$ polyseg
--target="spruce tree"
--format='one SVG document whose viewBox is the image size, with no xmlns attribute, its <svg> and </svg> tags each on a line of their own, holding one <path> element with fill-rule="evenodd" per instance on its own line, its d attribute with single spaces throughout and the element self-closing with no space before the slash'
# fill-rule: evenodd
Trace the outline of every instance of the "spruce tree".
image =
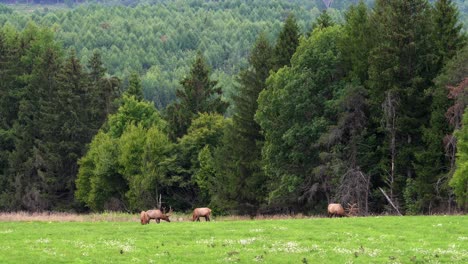
<svg viewBox="0 0 468 264">
<path fill-rule="evenodd" d="M 176 91 L 177 100 L 178 101 L 168 106 L 166 113 L 166 118 L 170 126 L 171 134 L 171 138 L 174 140 L 181 137 L 186 134 L 186 132 L 191 123 L 191 120 L 195 118 L 198 113 L 217 113 L 224 114 L 229 104 L 221 99 L 222 92 L 221 88 L 217 86 L 217 81 L 210 80 L 210 71 L 201 52 L 198 52 L 195 60 L 191 67 L 190 74 L 180 82 L 183 88 Z"/>
<path fill-rule="evenodd" d="M 246 213 L 255 215 L 261 203 L 265 199 L 266 191 L 266 177 L 261 168 L 261 149 L 264 138 L 261 133 L 259 124 L 253 119 L 258 107 L 257 99 L 260 92 L 266 88 L 266 79 L 268 78 L 271 67 L 271 63 L 272 49 L 263 33 L 257 40 L 251 52 L 249 59 L 250 66 L 239 74 L 239 81 L 240 85 L 238 93 L 234 98 L 234 105 L 233 124 L 225 134 L 224 145 L 217 153 L 218 165 L 218 172 L 229 179 L 231 193 L 217 194 L 226 200 L 233 199 L 237 212 L 242 214 Z M 226 184 L 226 182 L 219 182 L 219 184 Z M 221 190 L 224 188 L 217 188 Z"/>
<path fill-rule="evenodd" d="M 320 15 L 312 25 L 312 31 L 316 29 L 321 29 L 332 26 L 336 23 L 333 22 L 333 20 L 327 11 L 327 9 L 324 9 Z M 310 35 L 312 32 L 309 33 L 309 34 Z"/>
<path fill-rule="evenodd" d="M 455 3 L 451 0 L 437 0 L 433 12 L 433 19 L 434 27 L 433 38 L 437 48 L 438 54 L 437 72 L 441 69 L 447 61 L 451 59 L 463 46 L 465 43 L 465 37 L 462 32 L 462 24 L 459 20 L 459 12 Z"/>
<path fill-rule="evenodd" d="M 33 51 L 24 58 L 26 62 L 28 58 L 32 63 L 28 65 L 32 70 L 28 77 L 28 83 L 21 101 L 17 121 L 14 126 L 15 132 L 15 150 L 11 155 L 9 160 L 11 171 L 14 175 L 15 188 L 13 208 L 33 211 L 51 209 L 54 201 L 49 196 L 49 187 L 55 184 L 58 178 L 57 169 L 59 156 L 49 150 L 47 138 L 45 136 L 47 131 L 52 131 L 54 127 L 49 127 L 50 123 L 42 121 L 55 118 L 48 105 L 56 98 L 57 85 L 56 78 L 60 68 L 58 47 L 54 46 L 51 32 L 42 31 L 35 33 L 38 38 L 31 42 Z"/>
<path fill-rule="evenodd" d="M 348 11 L 345 14 L 346 23 L 344 25 L 344 33 L 345 37 L 341 44 L 346 70 L 349 71 L 349 79 L 358 81 L 359 83 L 363 84 L 367 81 L 368 77 L 369 64 L 368 60 L 370 51 L 373 46 L 372 26 L 370 22 L 370 15 L 367 7 L 362 0 L 358 5 L 350 7 Z"/>
<path fill-rule="evenodd" d="M 278 37 L 276 44 L 273 51 L 273 70 L 276 71 L 284 66 L 289 66 L 291 58 L 299 44 L 299 38 L 300 36 L 299 27 L 293 14 L 290 14 L 287 18 Z"/>
<path fill-rule="evenodd" d="M 106 75 L 106 69 L 104 66 L 99 52 L 94 52 L 87 65 L 89 84 L 88 93 L 91 98 L 91 102 L 90 113 L 92 121 L 91 125 L 95 131 L 94 135 L 105 121 L 108 115 L 115 112 L 117 109 L 117 104 L 113 102 L 118 98 L 119 94 L 120 81 L 117 77 Z"/>
<path fill-rule="evenodd" d="M 386 182 L 391 198 L 401 202 L 402 194 L 407 179 L 416 177 L 414 168 L 415 154 L 422 149 L 422 128 L 428 124 L 430 102 L 425 95 L 425 89 L 432 85 L 435 50 L 431 38 L 431 19 L 429 5 L 426 0 L 406 0 L 386 1 L 377 1 L 373 21 L 376 26 L 376 45 L 370 55 L 369 86 L 370 104 L 372 116 L 371 131 L 375 133 L 378 139 L 376 149 L 379 149 L 381 175 L 385 175 L 382 180 Z"/>
<path fill-rule="evenodd" d="M 442 208 L 450 208 L 450 204 L 446 204 L 451 200 L 447 186 L 448 174 L 451 170 L 450 159 L 447 158 L 444 142 L 445 136 L 451 134 L 451 129 L 445 117 L 445 114 L 451 103 L 447 95 L 447 85 L 454 85 L 461 81 L 459 77 L 439 85 L 441 77 L 436 80 L 436 85 L 428 89 L 426 93 L 431 100 L 430 115 L 430 119 L 429 124 L 423 129 L 423 137 L 424 149 L 415 154 L 417 159 L 415 163 L 417 177 L 414 183 L 415 192 L 412 197 L 415 202 L 414 211 L 421 211 L 431 213 L 431 210 Z M 460 71 L 459 65 L 464 64 L 456 61 L 464 60 L 460 56 L 453 61 L 449 61 L 464 46 L 464 40 L 458 20 L 458 11 L 453 2 L 449 0 L 440 0 L 436 2 L 433 12 L 433 38 L 435 45 L 436 53 L 438 57 L 434 69 L 435 75 L 443 71 L 442 75 L 447 75 L 447 72 L 455 73 Z M 458 64 L 455 69 L 453 64 Z"/>
<path fill-rule="evenodd" d="M 139 73 L 134 72 L 130 75 L 129 80 L 129 82 L 126 94 L 130 96 L 135 96 L 136 99 L 140 101 L 144 100 L 143 99 L 143 90 L 140 78 L 138 74 Z"/>
</svg>

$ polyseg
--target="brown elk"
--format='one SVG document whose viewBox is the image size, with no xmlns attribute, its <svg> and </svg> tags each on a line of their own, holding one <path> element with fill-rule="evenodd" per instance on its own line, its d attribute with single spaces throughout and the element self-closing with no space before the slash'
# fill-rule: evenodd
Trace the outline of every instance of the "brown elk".
<svg viewBox="0 0 468 264">
<path fill-rule="evenodd" d="M 210 221 L 210 218 L 211 210 L 212 209 L 204 207 L 206 208 L 195 208 L 193 212 L 193 217 L 192 221 L 200 221 L 200 217 L 205 217 L 206 222 L 207 221 Z"/>
<path fill-rule="evenodd" d="M 167 214 L 159 209 L 149 210 L 145 212 L 143 210 L 140 215 L 142 224 L 147 224 L 149 223 L 151 219 L 155 219 L 156 223 L 160 224 L 160 220 L 164 220 L 165 221 L 170 222 L 169 216 L 171 216 L 172 210 L 172 208 L 170 208 L 170 210 Z M 145 221 L 142 220 L 144 219 Z"/>
<path fill-rule="evenodd" d="M 148 224 L 150 219 L 149 218 L 149 217 L 145 211 L 141 211 L 140 216 L 140 221 L 142 225 Z"/>
<path fill-rule="evenodd" d="M 336 203 L 332 203 L 328 205 L 328 217 L 342 217 L 353 216 L 357 214 L 358 213 L 358 209 L 356 204 L 352 204 L 352 205 L 348 203 L 348 207 L 345 212 L 345 210 L 341 204 Z"/>
</svg>

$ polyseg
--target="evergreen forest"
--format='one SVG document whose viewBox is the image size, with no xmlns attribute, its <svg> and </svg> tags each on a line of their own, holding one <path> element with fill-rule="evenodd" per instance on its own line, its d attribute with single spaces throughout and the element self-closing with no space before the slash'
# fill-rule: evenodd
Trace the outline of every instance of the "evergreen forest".
<svg viewBox="0 0 468 264">
<path fill-rule="evenodd" d="M 360 214 L 425 214 L 465 212 L 468 208 L 468 53 L 466 29 L 468 8 L 464 1 L 440 0 L 311 1 L 261 0 L 210 1 L 206 0 L 100 1 L 4 1 L 0 8 L 0 211 L 47 211 L 100 212 L 109 210 L 134 212 L 162 206 L 185 212 L 194 207 L 209 206 L 217 214 L 259 215 L 266 214 L 324 214 L 328 203 L 356 204 Z"/>
</svg>

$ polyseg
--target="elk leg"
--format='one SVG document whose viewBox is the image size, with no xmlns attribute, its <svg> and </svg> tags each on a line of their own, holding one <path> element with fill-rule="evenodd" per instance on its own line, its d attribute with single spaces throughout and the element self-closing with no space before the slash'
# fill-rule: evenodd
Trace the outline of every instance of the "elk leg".
<svg viewBox="0 0 468 264">
<path fill-rule="evenodd" d="M 210 221 L 210 217 L 208 216 L 205 217 L 206 221 Z"/>
</svg>

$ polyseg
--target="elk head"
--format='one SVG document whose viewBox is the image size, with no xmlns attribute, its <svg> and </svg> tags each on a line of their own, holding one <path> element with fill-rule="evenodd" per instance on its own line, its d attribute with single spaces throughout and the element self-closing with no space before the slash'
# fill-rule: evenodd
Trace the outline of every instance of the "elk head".
<svg viewBox="0 0 468 264">
<path fill-rule="evenodd" d="M 161 219 L 166 221 L 169 222 L 170 222 L 170 221 L 169 217 L 171 216 L 173 211 L 171 207 L 170 208 L 169 212 L 167 214 L 165 211 L 165 207 L 163 207 L 163 211 Z"/>
<path fill-rule="evenodd" d="M 359 213 L 359 208 L 358 208 L 356 203 L 351 204 L 349 203 L 347 204 L 348 206 L 346 210 L 346 215 L 351 216 L 357 216 Z"/>
</svg>

